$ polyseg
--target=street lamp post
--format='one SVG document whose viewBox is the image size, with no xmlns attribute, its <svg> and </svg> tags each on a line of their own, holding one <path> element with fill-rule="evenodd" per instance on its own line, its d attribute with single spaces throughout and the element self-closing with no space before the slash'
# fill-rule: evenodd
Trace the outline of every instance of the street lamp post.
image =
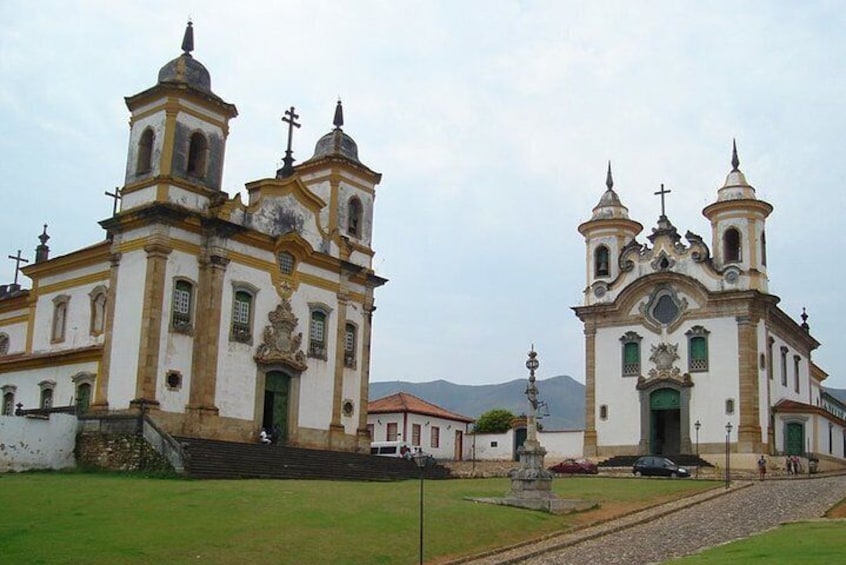
<svg viewBox="0 0 846 565">
<path fill-rule="evenodd" d="M 726 461 L 725 484 L 725 488 L 728 489 L 730 485 L 730 435 L 733 428 L 731 422 L 728 422 L 725 427 L 726 431 Z"/>
<path fill-rule="evenodd" d="M 429 460 L 429 455 L 425 453 L 421 449 L 412 457 L 420 472 L 419 505 L 419 564 L 423 565 L 424 547 L 424 472 Z"/>
<path fill-rule="evenodd" d="M 697 459 L 696 474 L 696 478 L 698 478 L 700 465 L 699 458 L 699 432 L 701 425 L 701 421 L 697 420 L 694 425 L 696 434 L 696 453 Z"/>
</svg>

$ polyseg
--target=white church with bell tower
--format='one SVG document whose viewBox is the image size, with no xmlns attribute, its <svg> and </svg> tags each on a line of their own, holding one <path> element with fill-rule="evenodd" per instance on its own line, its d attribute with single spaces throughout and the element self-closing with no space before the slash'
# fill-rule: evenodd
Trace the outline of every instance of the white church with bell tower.
<svg viewBox="0 0 846 565">
<path fill-rule="evenodd" d="M 225 192 L 222 183 L 227 136 L 237 108 L 213 92 L 210 73 L 194 56 L 194 28 L 188 23 L 180 55 L 161 67 L 155 85 L 125 99 L 131 117 L 124 184 L 115 194 L 114 215 L 100 222 L 106 233 L 103 241 L 60 257 L 48 257 L 46 227 L 36 260 L 20 271 L 31 280 L 31 288 L 4 284 L 0 297 L 0 388 L 3 392 L 3 413 L 67 406 L 88 414 L 148 414 L 163 430 L 177 436 L 254 442 L 264 428 L 283 444 L 314 448 L 368 452 L 367 411 L 374 290 L 386 282 L 373 271 L 373 219 L 376 189 L 382 177 L 359 160 L 357 143 L 345 132 L 342 102 L 335 104 L 333 129 L 318 140 L 310 158 L 294 166 L 291 138 L 299 118 L 293 107 L 284 115 L 289 129 L 284 168 L 245 185 L 246 202 Z"/>
<path fill-rule="evenodd" d="M 584 325 L 586 369 L 586 409 L 584 451 L 585 456 L 700 454 L 716 463 L 724 459 L 727 434 L 734 464 L 751 468 L 760 454 L 812 456 L 837 464 L 843 461 L 846 442 L 846 422 L 823 409 L 820 394 L 825 372 L 814 364 L 811 353 L 820 345 L 810 333 L 805 313 L 799 323 L 778 307 L 779 297 L 769 294 L 767 273 L 766 222 L 774 207 L 760 199 L 741 171 L 735 145 L 730 170 L 714 201 L 702 210 L 711 227 L 710 242 L 689 230 L 682 236 L 666 214 L 664 197 L 671 191 L 660 188 L 661 215 L 644 242 L 637 240 L 644 226 L 630 217 L 615 188 L 609 163 L 605 191 L 589 219 L 578 227 L 586 243 L 586 281 L 583 303 L 573 309 Z"/>
</svg>

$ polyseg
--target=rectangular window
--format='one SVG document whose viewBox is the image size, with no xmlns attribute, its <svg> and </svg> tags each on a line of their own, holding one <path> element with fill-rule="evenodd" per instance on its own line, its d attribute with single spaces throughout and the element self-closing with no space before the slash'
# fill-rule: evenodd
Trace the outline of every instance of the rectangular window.
<svg viewBox="0 0 846 565">
<path fill-rule="evenodd" d="M 420 424 L 412 424 L 412 446 L 420 446 L 421 432 L 421 428 Z"/>
<path fill-rule="evenodd" d="M 373 424 L 369 424 L 368 423 L 367 428 L 368 435 L 371 440 L 371 442 L 374 438 L 374 433 L 375 429 Z"/>
<path fill-rule="evenodd" d="M 2 415 L 10 416 L 14 414 L 14 392 L 5 392 L 3 398 Z"/>
<path fill-rule="evenodd" d="M 295 260 L 293 255 L 287 252 L 281 252 L 278 256 L 280 272 L 285 275 L 290 275 L 293 273 L 295 265 Z"/>
<path fill-rule="evenodd" d="M 624 344 L 623 358 L 623 376 L 640 376 L 640 347 L 638 342 L 629 342 Z"/>
<path fill-rule="evenodd" d="M 796 354 L 793 359 L 794 359 L 794 389 L 796 393 L 800 393 L 800 360 L 801 358 Z"/>
<path fill-rule="evenodd" d="M 311 312 L 311 322 L 309 332 L 309 356 L 326 359 L 326 314 L 318 309 Z"/>
<path fill-rule="evenodd" d="M 245 291 L 236 291 L 234 296 L 232 316 L 232 338 L 237 341 L 249 341 L 251 338 L 251 325 L 252 295 Z"/>
<path fill-rule="evenodd" d="M 690 338 L 690 365 L 689 369 L 691 372 L 696 371 L 708 371 L 708 358 L 707 341 L 705 337 L 698 336 Z"/>
<path fill-rule="evenodd" d="M 173 295 L 172 314 L 172 325 L 175 330 L 180 331 L 190 330 L 191 322 L 192 300 L 193 288 L 190 282 L 180 280 L 176 282 Z"/>
<path fill-rule="evenodd" d="M 344 363 L 347 368 L 355 368 L 356 354 L 356 327 L 352 324 L 346 324 L 345 328 L 344 349 Z"/>
<path fill-rule="evenodd" d="M 431 448 L 439 448 L 439 435 L 440 429 L 436 426 L 432 426 L 431 431 Z"/>
<path fill-rule="evenodd" d="M 387 423 L 387 432 L 386 441 L 396 441 L 398 433 L 398 423 Z"/>
</svg>

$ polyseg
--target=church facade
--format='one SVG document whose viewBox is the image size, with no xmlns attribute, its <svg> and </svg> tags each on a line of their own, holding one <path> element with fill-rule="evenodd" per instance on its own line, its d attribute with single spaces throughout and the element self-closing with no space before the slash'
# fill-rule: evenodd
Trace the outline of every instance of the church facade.
<svg viewBox="0 0 846 565">
<path fill-rule="evenodd" d="M 778 307 L 779 298 L 768 292 L 766 221 L 774 207 L 759 199 L 741 171 L 735 146 L 731 170 L 713 202 L 702 210 L 712 229 L 708 240 L 689 231 L 682 237 L 665 214 L 663 185 L 661 190 L 662 214 L 644 243 L 636 239 L 644 226 L 630 218 L 615 189 L 609 164 L 606 188 L 590 219 L 578 227 L 586 242 L 586 284 L 583 303 L 573 309 L 584 325 L 586 369 L 586 409 L 584 451 L 586 456 L 699 454 L 717 464 L 724 461 L 727 441 L 735 464 L 751 467 L 758 456 L 789 454 L 826 459 L 835 465 L 843 462 L 846 445 L 846 421 L 823 406 L 820 387 L 827 374 L 813 362 L 812 353 L 820 344 L 811 334 L 804 311 L 799 323 Z"/>
<path fill-rule="evenodd" d="M 148 412 L 167 432 L 183 436 L 252 441 L 264 427 L 290 445 L 352 451 L 368 450 L 367 413 L 371 331 L 375 289 L 386 282 L 373 271 L 372 227 L 376 189 L 382 176 L 359 161 L 356 142 L 344 132 L 341 101 L 335 107 L 334 128 L 317 142 L 313 156 L 294 167 L 289 144 L 284 166 L 274 176 L 246 184 L 246 201 L 226 193 L 221 185 L 229 123 L 237 114 L 236 107 L 212 92 L 209 71 L 193 57 L 193 28 L 188 24 L 180 56 L 161 67 L 156 85 L 125 99 L 131 117 L 125 178 L 112 217 L 100 222 L 108 235 L 104 241 L 59 257 L 49 258 L 46 229 L 34 261 L 21 270 L 31 281 L 31 290 L 16 284 L 0 287 L 0 375 L 4 415 L 22 409 L 74 405 L 93 413 Z M 292 107 L 285 115 L 291 129 L 298 118 Z"/>
</svg>

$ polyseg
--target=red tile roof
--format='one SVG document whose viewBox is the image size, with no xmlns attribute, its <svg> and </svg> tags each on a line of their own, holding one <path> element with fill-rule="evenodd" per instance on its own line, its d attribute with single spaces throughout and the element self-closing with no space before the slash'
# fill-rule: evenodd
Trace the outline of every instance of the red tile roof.
<svg viewBox="0 0 846 565">
<path fill-rule="evenodd" d="M 421 399 L 408 393 L 402 392 L 369 402 L 368 407 L 368 413 L 372 414 L 395 413 L 413 413 L 464 422 L 473 422 L 474 419 L 449 411 Z"/>
</svg>

